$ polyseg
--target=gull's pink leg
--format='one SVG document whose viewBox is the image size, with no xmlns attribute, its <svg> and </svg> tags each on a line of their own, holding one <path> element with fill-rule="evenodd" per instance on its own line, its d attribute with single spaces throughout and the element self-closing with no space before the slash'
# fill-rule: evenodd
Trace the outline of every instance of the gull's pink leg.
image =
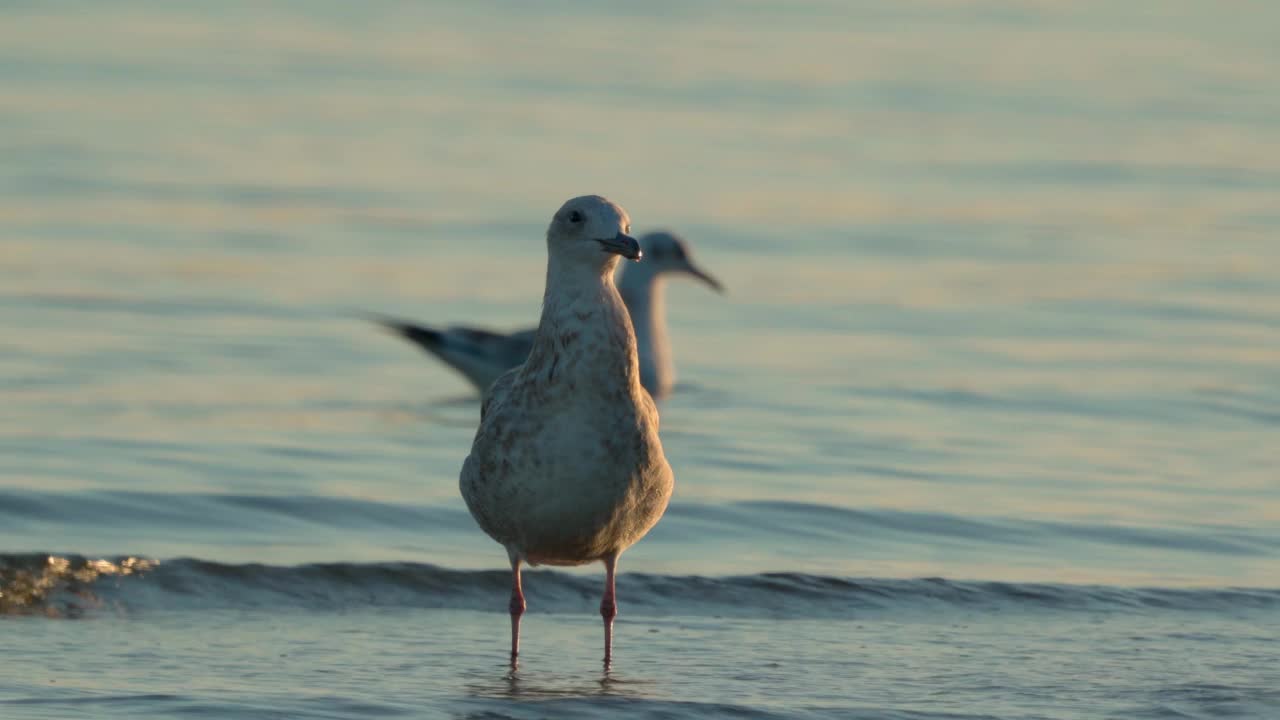
<svg viewBox="0 0 1280 720">
<path fill-rule="evenodd" d="M 509 606 L 511 621 L 511 651 L 510 656 L 512 667 L 516 665 L 519 649 L 520 624 L 521 618 L 526 608 L 526 603 L 523 595 L 521 581 L 521 562 L 518 556 L 512 554 L 511 560 L 512 572 L 512 591 Z"/>
<path fill-rule="evenodd" d="M 607 670 L 611 663 L 612 647 L 612 637 L 613 621 L 617 614 L 617 609 L 615 587 L 615 574 L 617 559 L 617 554 L 604 558 L 606 570 L 606 584 L 600 607 L 600 611 L 604 625 L 604 665 Z"/>
</svg>

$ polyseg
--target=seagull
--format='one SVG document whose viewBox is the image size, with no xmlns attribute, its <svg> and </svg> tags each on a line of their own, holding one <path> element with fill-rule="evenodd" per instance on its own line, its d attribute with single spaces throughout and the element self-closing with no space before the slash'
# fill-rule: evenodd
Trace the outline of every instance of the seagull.
<svg viewBox="0 0 1280 720">
<path fill-rule="evenodd" d="M 639 356 L 630 318 L 612 276 L 620 256 L 639 261 L 642 248 L 629 234 L 629 217 L 623 208 L 598 195 L 570 199 L 556 212 L 547 231 L 548 260 L 542 313 L 527 361 L 497 378 L 484 396 L 479 427 L 458 479 L 461 493 L 477 525 L 506 549 L 512 570 L 510 663 L 515 667 L 519 651 L 520 619 L 526 608 L 521 582 L 521 563 L 566 566 L 603 562 L 607 576 L 599 611 L 604 621 L 604 663 L 607 670 L 612 660 L 612 625 L 617 613 L 615 576 L 619 555 L 646 534 L 664 514 L 675 483 L 658 435 L 659 419 L 654 402 L 640 382 Z"/>
<path fill-rule="evenodd" d="M 646 261 L 627 265 L 620 273 L 617 285 L 632 320 L 637 340 L 642 385 L 656 398 L 666 397 L 675 385 L 676 374 L 666 329 L 665 296 L 666 277 L 679 274 L 690 275 L 720 293 L 724 292 L 722 284 L 694 262 L 687 242 L 671 231 L 657 231 L 644 236 L 638 241 Z M 505 334 L 474 327 L 452 326 L 438 329 L 388 318 L 375 318 L 377 322 L 437 357 L 463 375 L 482 393 L 504 372 L 524 362 L 532 348 L 535 330 L 531 329 Z"/>
</svg>

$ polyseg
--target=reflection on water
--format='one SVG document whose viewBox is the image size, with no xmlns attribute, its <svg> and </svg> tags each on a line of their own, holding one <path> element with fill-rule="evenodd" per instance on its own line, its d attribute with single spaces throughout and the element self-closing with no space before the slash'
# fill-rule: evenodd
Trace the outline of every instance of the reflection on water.
<svg viewBox="0 0 1280 720">
<path fill-rule="evenodd" d="M 653 680 L 635 679 L 615 670 L 603 670 L 596 673 L 584 673 L 580 675 L 561 674 L 534 663 L 527 669 L 493 669 L 492 675 L 485 676 L 481 669 L 477 669 L 465 687 L 467 696 L 478 700 L 495 699 L 527 702 L 587 698 L 619 698 L 640 697 L 660 690 Z"/>
</svg>

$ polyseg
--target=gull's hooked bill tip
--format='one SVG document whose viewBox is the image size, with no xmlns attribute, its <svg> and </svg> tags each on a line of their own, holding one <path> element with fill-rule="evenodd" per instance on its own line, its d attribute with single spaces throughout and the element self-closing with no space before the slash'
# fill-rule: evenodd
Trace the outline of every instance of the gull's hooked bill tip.
<svg viewBox="0 0 1280 720">
<path fill-rule="evenodd" d="M 603 251 L 619 255 L 634 261 L 640 261 L 642 254 L 638 241 L 629 235 L 619 232 L 615 237 L 606 239 L 597 239 L 596 241 L 601 244 Z"/>
</svg>

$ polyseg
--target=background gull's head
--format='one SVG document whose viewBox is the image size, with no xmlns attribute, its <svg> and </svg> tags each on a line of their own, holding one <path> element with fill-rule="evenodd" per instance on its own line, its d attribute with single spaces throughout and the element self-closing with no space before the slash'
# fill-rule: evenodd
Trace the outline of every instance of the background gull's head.
<svg viewBox="0 0 1280 720">
<path fill-rule="evenodd" d="M 639 239 L 645 261 L 639 267 L 645 267 L 653 275 L 668 273 L 682 273 L 691 275 L 718 292 L 724 293 L 723 285 L 713 276 L 694 263 L 688 243 L 679 236 L 669 231 L 656 231 L 648 234 Z"/>
</svg>

